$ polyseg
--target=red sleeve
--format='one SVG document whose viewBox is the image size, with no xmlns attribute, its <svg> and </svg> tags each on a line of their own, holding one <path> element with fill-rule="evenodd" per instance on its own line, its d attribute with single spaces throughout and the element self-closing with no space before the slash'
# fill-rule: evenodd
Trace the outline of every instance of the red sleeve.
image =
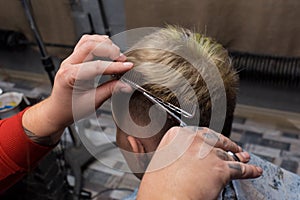
<svg viewBox="0 0 300 200">
<path fill-rule="evenodd" d="M 10 118 L 4 120 L 0 120 L 0 194 L 14 184 L 19 180 L 29 171 L 36 166 L 37 162 L 53 148 L 38 145 L 30 140 L 25 133 L 22 126 L 22 118 L 24 111 L 23 111 L 18 114 Z"/>
</svg>

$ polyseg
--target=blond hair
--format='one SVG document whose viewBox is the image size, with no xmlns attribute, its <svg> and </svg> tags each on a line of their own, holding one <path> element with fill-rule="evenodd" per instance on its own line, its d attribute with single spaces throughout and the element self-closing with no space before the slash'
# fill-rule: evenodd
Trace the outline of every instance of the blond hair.
<svg viewBox="0 0 300 200">
<path fill-rule="evenodd" d="M 236 72 L 231 65 L 231 61 L 225 48 L 212 39 L 203 35 L 180 27 L 169 26 L 165 28 L 146 36 L 140 41 L 130 50 L 126 53 L 127 59 L 135 64 L 134 70 L 142 74 L 144 82 L 143 87 L 153 95 L 160 98 L 166 102 L 175 102 L 179 99 L 184 99 L 185 103 L 191 101 L 196 96 L 200 111 L 200 122 L 196 125 L 203 126 L 209 126 L 211 111 L 211 104 L 210 94 L 217 93 L 220 86 L 225 88 L 227 104 L 225 124 L 222 132 L 224 135 L 229 136 L 236 102 L 236 98 L 238 79 Z M 212 74 L 207 73 L 207 67 L 213 67 L 216 66 L 223 81 L 222 86 L 217 82 Z M 143 112 L 145 112 L 145 108 L 138 110 L 140 106 L 135 106 L 130 113 L 140 120 Z M 140 95 L 135 95 L 133 100 L 134 104 L 145 104 L 145 99 Z M 207 84 L 208 80 L 213 87 L 213 91 L 208 91 Z M 165 129 L 175 126 L 174 122 L 169 122 Z"/>
</svg>

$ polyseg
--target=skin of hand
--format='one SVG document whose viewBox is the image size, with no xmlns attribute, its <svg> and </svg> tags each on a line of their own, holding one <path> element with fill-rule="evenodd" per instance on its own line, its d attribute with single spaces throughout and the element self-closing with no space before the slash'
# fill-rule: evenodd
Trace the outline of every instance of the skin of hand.
<svg viewBox="0 0 300 200">
<path fill-rule="evenodd" d="M 263 171 L 260 167 L 246 164 L 250 159 L 250 155 L 246 152 L 243 152 L 239 146 L 224 136 L 216 133 L 205 128 L 196 132 L 196 135 L 187 150 L 173 163 L 163 168 L 145 173 L 141 183 L 137 199 L 144 200 L 150 199 L 163 200 L 169 199 L 192 200 L 196 200 L 203 199 L 208 200 L 213 199 L 217 199 L 219 194 L 228 182 L 234 179 L 240 179 L 255 178 L 261 176 Z M 173 141 L 178 133 L 183 134 L 183 137 L 190 137 L 191 133 L 183 128 L 176 127 L 169 130 L 163 138 L 158 148 L 158 150 L 163 148 Z M 204 144 L 210 149 L 204 157 L 199 156 L 199 153 Z M 237 154 L 241 162 L 237 162 L 225 151 L 230 151 Z M 151 169 L 151 164 L 158 160 L 158 156 L 154 154 L 149 166 Z"/>
<path fill-rule="evenodd" d="M 133 64 L 129 62 L 125 62 L 127 57 L 120 53 L 120 49 L 107 36 L 95 35 L 83 35 L 75 47 L 73 53 L 63 61 L 56 75 L 52 92 L 50 97 L 28 109 L 24 114 L 22 119 L 22 123 L 25 128 L 38 136 L 51 136 L 55 135 L 57 141 L 58 141 L 65 127 L 73 123 L 72 100 L 75 97 L 77 103 L 75 108 L 77 109 L 81 118 L 90 114 L 112 95 L 112 92 L 118 82 L 118 88 L 122 88 L 122 82 L 115 80 L 109 81 L 97 87 L 84 87 L 77 89 L 77 93 L 74 94 L 74 87 L 80 87 L 80 85 L 74 85 L 81 82 L 86 83 L 92 80 L 92 81 L 98 76 L 124 73 L 132 68 Z M 94 110 L 86 106 L 91 98 L 91 96 L 95 105 Z M 113 61 L 107 61 L 96 59 L 94 57 L 108 58 Z"/>
</svg>

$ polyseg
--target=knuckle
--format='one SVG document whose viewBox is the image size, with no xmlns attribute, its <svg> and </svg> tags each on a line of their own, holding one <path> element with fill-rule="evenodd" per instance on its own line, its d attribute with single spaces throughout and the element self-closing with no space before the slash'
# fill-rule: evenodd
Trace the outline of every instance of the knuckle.
<svg viewBox="0 0 300 200">
<path fill-rule="evenodd" d="M 68 58 L 62 61 L 61 66 L 59 70 L 60 70 L 68 65 L 67 63 L 68 63 L 67 59 L 68 60 Z"/>
<path fill-rule="evenodd" d="M 226 185 L 231 178 L 231 174 L 230 173 L 228 167 L 224 161 L 219 161 L 221 162 L 216 163 L 214 167 L 214 174 L 218 175 L 218 178 L 219 176 L 221 180 L 219 181 L 224 185 Z M 228 170 L 224 170 L 224 169 L 228 169 Z"/>
<path fill-rule="evenodd" d="M 59 82 L 63 83 L 68 85 L 73 83 L 75 79 L 75 74 L 74 72 L 72 73 L 69 68 L 61 68 L 57 73 L 55 78 L 57 79 L 55 80 L 59 80 Z"/>
<path fill-rule="evenodd" d="M 85 34 L 81 36 L 80 41 L 84 41 L 82 42 L 89 40 L 89 39 L 91 36 L 92 35 Z"/>
<path fill-rule="evenodd" d="M 85 40 L 81 46 L 81 48 L 85 50 L 86 51 L 92 51 L 95 47 L 95 45 L 93 41 L 89 40 Z"/>
<path fill-rule="evenodd" d="M 173 126 L 175 127 L 171 127 L 169 130 L 169 132 L 173 133 L 177 133 L 175 132 L 179 131 L 180 127 L 179 127 Z"/>
<path fill-rule="evenodd" d="M 112 40 L 103 36 L 102 37 L 104 38 L 104 42 L 110 45 L 114 44 L 113 43 Z"/>
<path fill-rule="evenodd" d="M 64 68 L 60 69 L 57 73 L 57 76 L 62 79 L 67 79 L 65 78 L 74 77 L 75 79 L 75 71 L 73 69 L 69 68 Z"/>
<path fill-rule="evenodd" d="M 230 145 L 229 141 L 227 140 L 226 139 L 226 138 L 221 136 L 220 139 L 222 142 L 223 147 L 227 150 Z"/>
<path fill-rule="evenodd" d="M 171 127 L 168 132 L 168 136 L 171 138 L 175 137 L 177 134 L 181 129 L 180 127 Z"/>
<path fill-rule="evenodd" d="M 62 77 L 60 76 L 64 76 L 68 73 L 69 69 L 68 67 L 63 67 L 59 69 L 56 75 L 57 76 Z"/>
<path fill-rule="evenodd" d="M 224 173 L 224 169 L 228 166 L 226 166 L 226 162 L 222 160 L 218 160 L 218 161 L 215 165 L 215 167 L 217 171 L 217 172 Z"/>
</svg>

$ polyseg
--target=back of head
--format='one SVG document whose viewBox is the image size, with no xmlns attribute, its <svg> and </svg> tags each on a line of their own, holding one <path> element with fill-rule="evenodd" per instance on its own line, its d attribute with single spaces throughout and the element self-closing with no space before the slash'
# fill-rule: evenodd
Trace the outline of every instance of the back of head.
<svg viewBox="0 0 300 200">
<path fill-rule="evenodd" d="M 187 125 L 195 125 L 208 127 L 210 123 L 212 102 L 211 95 L 218 94 L 220 88 L 224 88 L 226 93 L 226 117 L 223 129 L 221 133 L 229 137 L 236 100 L 236 95 L 238 82 L 238 78 L 235 71 L 231 65 L 231 61 L 226 50 L 219 44 L 212 39 L 198 33 L 194 33 L 189 30 L 177 27 L 169 26 L 145 37 L 126 53 L 127 60 L 134 63 L 134 70 L 142 75 L 144 83 L 143 88 L 147 90 L 152 95 L 159 98 L 165 102 L 170 102 L 180 107 L 181 102 L 193 102 L 196 98 L 196 103 L 198 106 L 198 112 L 199 119 L 196 124 L 190 124 L 188 120 Z M 153 103 L 146 98 L 142 93 L 136 91 L 130 99 L 129 110 L 131 117 L 137 124 L 144 125 L 150 123 L 149 110 Z M 160 139 L 166 131 L 173 126 L 179 125 L 179 123 L 171 117 L 168 117 L 159 135 Z M 221 85 L 216 79 L 215 75 L 208 72 L 208 68 L 216 68 L 223 81 Z M 207 84 L 213 85 L 208 89 Z"/>
</svg>

